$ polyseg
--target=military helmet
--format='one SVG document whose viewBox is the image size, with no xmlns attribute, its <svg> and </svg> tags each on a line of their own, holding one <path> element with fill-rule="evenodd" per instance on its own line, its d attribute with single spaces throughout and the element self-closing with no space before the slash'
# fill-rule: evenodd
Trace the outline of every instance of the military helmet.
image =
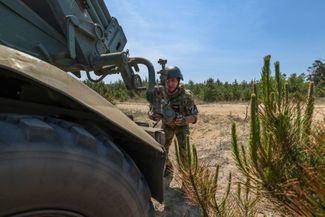
<svg viewBox="0 0 325 217">
<path fill-rule="evenodd" d="M 181 80 L 183 80 L 183 77 L 181 72 L 179 68 L 175 66 L 169 66 L 165 69 L 167 72 L 167 79 L 173 78 L 177 78 Z"/>
</svg>

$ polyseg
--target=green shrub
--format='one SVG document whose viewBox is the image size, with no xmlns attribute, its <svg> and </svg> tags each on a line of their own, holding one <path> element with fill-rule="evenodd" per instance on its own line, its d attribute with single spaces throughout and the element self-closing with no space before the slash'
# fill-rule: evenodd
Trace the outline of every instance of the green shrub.
<svg viewBox="0 0 325 217">
<path fill-rule="evenodd" d="M 251 97 L 250 133 L 249 144 L 245 147 L 237 143 L 236 124 L 232 125 L 232 144 L 233 154 L 238 167 L 247 178 L 251 179 L 256 189 L 262 188 L 262 194 L 276 204 L 279 209 L 284 215 L 303 216 L 325 216 L 325 197 L 324 193 L 325 185 L 324 160 L 325 152 L 324 143 L 325 131 L 324 124 L 319 126 L 318 131 L 314 131 L 312 118 L 314 106 L 313 84 L 309 84 L 308 94 L 305 98 L 307 99 L 305 103 L 289 97 L 289 89 L 288 85 L 283 83 L 281 76 L 278 62 L 275 63 L 275 80 L 270 80 L 270 56 L 264 57 L 264 64 L 260 86 L 260 93 L 254 86 L 254 92 Z M 260 98 L 256 96 L 260 94 Z"/>
<path fill-rule="evenodd" d="M 187 136 L 186 148 L 187 152 L 186 159 L 181 159 L 177 142 L 175 142 L 176 157 L 177 167 L 180 174 L 179 177 L 182 182 L 182 189 L 187 199 L 192 203 L 199 206 L 203 217 L 244 217 L 255 216 L 258 212 L 256 205 L 259 197 L 258 194 L 251 192 L 250 182 L 249 177 L 243 186 L 238 182 L 236 193 L 232 194 L 231 188 L 232 182 L 231 173 L 229 174 L 228 181 L 226 188 L 223 192 L 223 195 L 219 196 L 218 191 L 221 188 L 218 182 L 219 166 L 217 165 L 214 171 L 209 167 L 198 159 L 197 153 L 195 145 L 191 145 Z"/>
</svg>

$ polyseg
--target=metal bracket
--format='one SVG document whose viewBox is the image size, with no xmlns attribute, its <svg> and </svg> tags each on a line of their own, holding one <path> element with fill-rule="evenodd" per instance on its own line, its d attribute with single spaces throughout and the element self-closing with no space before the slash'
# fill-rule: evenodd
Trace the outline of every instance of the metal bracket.
<svg viewBox="0 0 325 217">
<path fill-rule="evenodd" d="M 72 59 L 75 59 L 76 57 L 76 52 L 75 43 L 76 45 L 75 36 L 75 29 L 73 20 L 73 16 L 68 16 L 67 18 L 66 16 L 67 22 L 67 42 L 69 54 Z"/>
</svg>

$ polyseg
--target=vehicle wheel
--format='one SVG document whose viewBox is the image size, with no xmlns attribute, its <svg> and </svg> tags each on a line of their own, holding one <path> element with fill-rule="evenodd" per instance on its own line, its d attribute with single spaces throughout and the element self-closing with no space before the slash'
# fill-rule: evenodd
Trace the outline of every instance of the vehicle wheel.
<svg viewBox="0 0 325 217">
<path fill-rule="evenodd" d="M 58 119 L 39 116 L 0 114 L 0 216 L 15 217 L 106 217 L 149 217 L 154 216 L 154 212 L 149 189 L 144 178 L 130 157 L 119 150 L 109 137 L 96 128 L 86 128 L 78 124 Z"/>
</svg>

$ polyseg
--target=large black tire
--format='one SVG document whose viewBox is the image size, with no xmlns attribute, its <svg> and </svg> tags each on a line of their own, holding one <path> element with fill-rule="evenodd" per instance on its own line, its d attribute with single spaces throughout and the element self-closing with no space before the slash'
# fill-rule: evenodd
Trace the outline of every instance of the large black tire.
<svg viewBox="0 0 325 217">
<path fill-rule="evenodd" d="M 130 157 L 119 150 L 107 135 L 94 127 L 85 128 L 78 124 L 58 119 L 46 117 L 6 114 L 0 116 L 0 216 L 13 216 L 25 217 L 30 216 L 44 217 L 53 216 L 80 217 L 153 217 L 154 213 L 147 184 L 140 172 Z"/>
</svg>

